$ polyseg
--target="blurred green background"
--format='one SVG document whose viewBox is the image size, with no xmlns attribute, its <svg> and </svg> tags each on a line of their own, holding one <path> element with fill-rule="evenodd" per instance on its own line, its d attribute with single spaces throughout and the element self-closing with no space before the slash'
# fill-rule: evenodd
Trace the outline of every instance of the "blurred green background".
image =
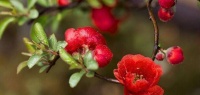
<svg viewBox="0 0 200 95">
<path fill-rule="evenodd" d="M 103 80 L 96 78 L 88 78 L 84 77 L 80 82 L 77 87 L 73 88 L 73 89 L 69 87 L 68 81 L 70 76 L 74 71 L 69 71 L 67 65 L 60 60 L 57 63 L 51 70 L 48 74 L 44 73 L 40 74 L 38 72 L 39 68 L 37 66 L 32 69 L 25 68 L 20 74 L 16 75 L 16 69 L 19 63 L 29 58 L 22 55 L 21 56 L 21 52 L 26 51 L 22 38 L 25 37 L 29 37 L 29 33 L 31 25 L 30 24 L 26 24 L 20 27 L 15 24 L 11 24 L 6 30 L 3 37 L 0 41 L 0 95 L 123 95 L 123 87 L 120 85 L 109 83 Z M 171 65 L 165 62 L 156 62 L 163 66 L 164 73 L 159 83 L 159 84 L 165 91 L 165 95 L 200 95 L 200 62 L 199 64 L 200 56 L 200 8 L 197 7 L 197 0 L 178 0 L 176 8 L 176 12 L 173 20 L 169 21 L 168 23 L 164 23 L 158 20 L 157 13 L 158 7 L 154 7 L 154 12 L 157 19 L 160 31 L 160 42 L 162 47 L 167 49 L 169 47 L 179 45 L 177 46 L 181 46 L 184 51 L 185 59 L 183 63 L 179 65 Z M 106 38 L 108 46 L 110 47 L 114 54 L 113 60 L 108 66 L 97 71 L 99 73 L 105 76 L 114 78 L 113 71 L 116 67 L 117 62 L 126 54 L 137 54 L 139 53 L 150 57 L 152 53 L 153 45 L 153 27 L 151 22 L 148 18 L 148 14 L 146 9 L 135 9 L 133 8 L 130 13 L 130 16 L 124 21 L 120 23 L 118 33 L 114 35 L 103 34 Z M 55 34 L 59 40 L 64 40 L 64 33 L 67 28 L 74 27 L 93 26 L 91 23 L 90 13 L 87 11 L 82 11 L 79 9 L 74 9 L 71 11 L 66 13 L 68 14 L 62 20 L 58 30 Z M 45 29 L 48 33 L 49 36 L 52 33 L 48 25 Z"/>
</svg>

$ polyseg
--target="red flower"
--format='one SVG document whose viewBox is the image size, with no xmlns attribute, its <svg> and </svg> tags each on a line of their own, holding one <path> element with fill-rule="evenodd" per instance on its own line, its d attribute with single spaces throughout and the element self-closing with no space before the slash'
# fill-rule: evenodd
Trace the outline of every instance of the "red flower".
<svg viewBox="0 0 200 95">
<path fill-rule="evenodd" d="M 93 50 L 96 46 L 96 45 L 100 44 L 104 44 L 104 45 L 106 44 L 105 40 L 102 35 L 92 28 L 90 27 L 82 27 L 84 28 L 79 28 L 76 30 L 73 28 L 67 29 L 65 33 L 65 40 L 68 44 L 66 48 L 65 49 L 70 53 L 77 52 L 81 50 L 82 50 L 83 47 L 86 46 L 90 48 L 90 50 Z"/>
<path fill-rule="evenodd" d="M 124 95 L 163 95 L 164 93 L 164 91 L 160 86 L 156 85 L 150 88 L 145 91 L 138 93 L 133 93 L 128 90 L 125 88 L 124 91 Z"/>
<path fill-rule="evenodd" d="M 66 51 L 72 54 L 75 52 L 78 52 L 84 55 L 85 53 L 86 48 L 87 48 L 93 52 L 93 57 L 97 62 L 100 68 L 101 67 L 105 67 L 111 60 L 113 55 L 111 51 L 106 45 L 105 39 L 104 39 L 102 35 L 92 28 L 90 27 L 84 27 L 76 29 L 73 28 L 67 29 L 65 33 L 65 40 L 68 44 L 65 48 Z"/>
<path fill-rule="evenodd" d="M 111 60 L 113 56 L 112 52 L 111 51 L 106 45 L 100 45 L 102 44 L 98 45 L 97 45 L 93 52 L 94 58 L 98 63 L 99 65 L 99 67 L 105 67 Z"/>
<path fill-rule="evenodd" d="M 160 87 L 156 85 L 159 80 L 162 73 L 162 70 L 160 66 L 154 63 L 151 59 L 138 54 L 139 55 L 128 55 L 124 56 L 118 64 L 118 69 L 115 69 L 114 72 L 115 77 L 119 80 L 119 82 L 125 86 L 125 95 L 161 95 L 163 94 L 162 88 L 158 88 Z M 155 85 L 156 87 L 156 89 L 161 89 L 159 90 L 152 90 Z M 157 94 L 147 94 L 149 93 L 159 93 Z"/>
<path fill-rule="evenodd" d="M 114 16 L 111 11 L 112 9 L 110 7 L 104 6 L 99 9 L 95 8 L 92 9 L 91 17 L 92 15 L 92 20 L 95 26 L 101 30 L 102 32 L 106 32 L 115 33 L 117 32 L 119 20 L 117 20 Z"/>
</svg>

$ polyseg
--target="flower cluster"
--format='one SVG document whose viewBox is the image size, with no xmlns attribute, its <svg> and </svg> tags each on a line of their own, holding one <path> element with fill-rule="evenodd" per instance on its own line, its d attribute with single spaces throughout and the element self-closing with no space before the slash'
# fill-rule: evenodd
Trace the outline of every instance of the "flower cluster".
<svg viewBox="0 0 200 95">
<path fill-rule="evenodd" d="M 95 26 L 100 30 L 103 32 L 116 33 L 118 28 L 119 21 L 112 13 L 113 8 L 103 5 L 101 8 L 92 8 L 91 15 L 92 21 Z"/>
<path fill-rule="evenodd" d="M 102 35 L 92 28 L 90 27 L 82 27 L 84 28 L 79 28 L 75 30 L 74 28 L 67 29 L 65 33 L 65 40 L 68 44 L 65 49 L 66 49 L 66 51 L 72 54 L 75 52 L 80 52 L 78 53 L 84 54 L 86 49 L 93 51 L 93 55 L 94 59 L 98 62 L 99 66 L 99 67 L 103 67 L 107 65 L 110 61 L 111 60 L 113 55 L 111 51 L 106 45 L 105 39 L 104 39 Z"/>
<path fill-rule="evenodd" d="M 162 61 L 165 57 L 167 61 L 167 62 L 171 64 L 177 64 L 181 63 L 184 59 L 183 50 L 178 46 L 174 46 L 169 48 L 165 51 L 164 49 L 162 52 L 160 51 L 156 54 L 155 58 L 159 61 Z"/>
<path fill-rule="evenodd" d="M 174 15 L 174 6 L 173 8 L 174 4 L 175 6 L 176 0 L 158 0 L 160 6 L 161 6 L 158 12 L 158 15 L 161 21 L 166 22 L 172 19 Z"/>
<path fill-rule="evenodd" d="M 139 55 L 128 55 L 124 56 L 118 64 L 118 68 L 114 70 L 114 74 L 117 79 L 118 79 L 120 83 L 124 85 L 124 95 L 163 95 L 164 91 L 161 87 L 157 85 L 158 82 L 162 73 L 162 70 L 160 66 L 154 63 L 151 59 L 138 54 Z"/>
</svg>

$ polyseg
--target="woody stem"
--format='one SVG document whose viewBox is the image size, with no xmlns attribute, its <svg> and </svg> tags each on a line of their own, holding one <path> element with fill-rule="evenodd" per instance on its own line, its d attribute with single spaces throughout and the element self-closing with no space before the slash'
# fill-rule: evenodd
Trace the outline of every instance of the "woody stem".
<svg viewBox="0 0 200 95">
<path fill-rule="evenodd" d="M 153 0 L 149 0 L 147 3 L 147 7 L 148 11 L 150 17 L 149 18 L 152 22 L 154 29 L 154 45 L 152 57 L 152 60 L 155 60 L 155 57 L 159 49 L 160 49 L 159 44 L 159 29 L 155 18 L 153 13 L 151 5 L 152 1 Z"/>
</svg>

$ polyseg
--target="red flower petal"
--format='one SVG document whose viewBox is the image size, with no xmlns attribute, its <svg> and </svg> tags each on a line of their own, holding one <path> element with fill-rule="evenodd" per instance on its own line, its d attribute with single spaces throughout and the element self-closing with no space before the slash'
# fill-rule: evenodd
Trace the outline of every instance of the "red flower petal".
<svg viewBox="0 0 200 95">
<path fill-rule="evenodd" d="M 96 45 L 101 44 L 105 45 L 106 44 L 105 40 L 102 35 L 92 28 L 90 27 L 82 27 L 84 28 L 79 28 L 76 30 L 73 28 L 67 29 L 65 33 L 65 40 L 68 44 L 65 49 L 70 53 L 72 53 L 78 51 L 82 49 L 84 45 L 86 45 L 91 49 L 89 50 L 93 50 L 96 46 Z"/>
<path fill-rule="evenodd" d="M 136 93 L 134 93 L 130 91 L 126 88 L 124 88 L 124 95 L 163 95 L 164 93 L 164 91 L 160 86 L 156 85 L 152 87 L 150 87 L 150 88 L 140 92 Z"/>
<path fill-rule="evenodd" d="M 115 77 L 119 80 L 119 82 L 123 84 L 126 88 L 127 89 L 133 93 L 133 92 L 136 93 L 144 90 L 148 88 L 157 84 L 158 80 L 159 80 L 162 73 L 162 70 L 160 66 L 154 63 L 151 59 L 138 54 L 139 55 L 128 55 L 124 56 L 118 64 L 118 69 L 115 69 L 114 72 Z"/>
</svg>

